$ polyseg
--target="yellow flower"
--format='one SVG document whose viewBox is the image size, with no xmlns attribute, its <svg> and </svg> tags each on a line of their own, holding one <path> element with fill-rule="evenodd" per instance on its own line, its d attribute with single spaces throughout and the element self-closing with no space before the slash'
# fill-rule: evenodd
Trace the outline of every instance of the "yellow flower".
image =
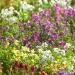
<svg viewBox="0 0 75 75">
<path fill-rule="evenodd" d="M 5 46 L 7 48 L 8 47 L 10 43 L 8 41 Z"/>
<path fill-rule="evenodd" d="M 19 45 L 19 41 L 17 40 L 15 40 L 14 43 L 15 45 Z"/>
<path fill-rule="evenodd" d="M 39 53 L 42 53 L 44 51 L 42 50 L 44 49 L 40 48 L 38 49 Z"/>
<path fill-rule="evenodd" d="M 58 64 L 51 64 L 51 69 L 52 67 L 53 72 L 57 72 L 59 69 L 58 68 Z"/>
<path fill-rule="evenodd" d="M 75 74 L 75 69 L 73 71 Z"/>
<path fill-rule="evenodd" d="M 30 52 L 29 48 L 25 46 L 22 46 L 22 50 L 26 52 Z"/>
<path fill-rule="evenodd" d="M 67 64 L 63 64 L 63 66 L 65 69 L 68 65 Z"/>
<path fill-rule="evenodd" d="M 32 49 L 31 52 L 33 55 L 35 53 L 34 49 Z"/>
</svg>

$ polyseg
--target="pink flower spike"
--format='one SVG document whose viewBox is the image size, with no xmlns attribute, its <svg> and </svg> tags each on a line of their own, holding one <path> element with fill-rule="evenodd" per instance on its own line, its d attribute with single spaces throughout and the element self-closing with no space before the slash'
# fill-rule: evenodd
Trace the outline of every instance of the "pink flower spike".
<svg viewBox="0 0 75 75">
<path fill-rule="evenodd" d="M 28 64 L 24 64 L 24 68 L 26 71 L 27 73 L 28 71 Z"/>
<path fill-rule="evenodd" d="M 35 67 L 34 63 L 31 67 L 31 71 L 34 72 L 35 71 Z"/>
</svg>

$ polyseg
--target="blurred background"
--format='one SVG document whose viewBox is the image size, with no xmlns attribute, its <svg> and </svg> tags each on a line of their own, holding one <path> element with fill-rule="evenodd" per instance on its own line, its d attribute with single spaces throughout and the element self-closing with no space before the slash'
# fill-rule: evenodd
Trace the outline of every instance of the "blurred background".
<svg viewBox="0 0 75 75">
<path fill-rule="evenodd" d="M 35 5 L 35 6 L 42 3 L 43 2 L 50 2 L 48 3 L 55 1 L 66 1 L 72 6 L 74 6 L 75 4 L 75 0 L 0 0 L 0 11 L 1 9 L 1 8 L 8 7 L 12 5 L 16 7 L 18 7 L 18 6 L 20 2 L 20 1 L 24 1 L 28 3 L 28 4 Z"/>
</svg>

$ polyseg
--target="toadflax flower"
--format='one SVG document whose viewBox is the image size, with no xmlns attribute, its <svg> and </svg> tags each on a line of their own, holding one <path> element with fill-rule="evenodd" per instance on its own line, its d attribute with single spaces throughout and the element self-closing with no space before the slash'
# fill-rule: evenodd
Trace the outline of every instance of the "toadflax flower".
<svg viewBox="0 0 75 75">
<path fill-rule="evenodd" d="M 69 43 L 65 43 L 67 44 L 63 47 L 66 48 L 70 48 L 71 46 L 71 44 Z"/>
<path fill-rule="evenodd" d="M 74 72 L 70 72 L 69 75 L 75 75 L 75 73 Z"/>
<path fill-rule="evenodd" d="M 19 66 L 19 64 L 16 60 L 14 64 L 12 67 L 13 71 L 14 69 L 18 70 Z"/>
<path fill-rule="evenodd" d="M 28 64 L 24 64 L 24 68 L 26 71 L 27 73 L 28 71 Z"/>
<path fill-rule="evenodd" d="M 31 66 L 31 71 L 34 72 L 35 70 L 35 65 L 33 63 Z"/>
<path fill-rule="evenodd" d="M 58 44 L 61 46 L 65 46 L 66 44 L 66 42 L 62 41 Z"/>
<path fill-rule="evenodd" d="M 19 63 L 19 68 L 22 69 L 23 69 L 23 63 Z"/>
<path fill-rule="evenodd" d="M 34 33 L 33 31 L 32 38 L 34 42 L 39 42 L 40 34 L 40 33 L 35 31 Z"/>
<path fill-rule="evenodd" d="M 60 13 L 61 9 L 59 5 L 55 3 L 54 5 L 54 9 L 56 20 L 56 21 L 61 20 L 61 17 Z"/>
<path fill-rule="evenodd" d="M 23 44 L 25 47 L 26 43 L 27 45 L 29 40 L 28 36 L 24 36 L 26 37 L 23 37 Z"/>
<path fill-rule="evenodd" d="M 63 70 L 60 70 L 58 75 L 68 75 L 68 73 Z"/>
<path fill-rule="evenodd" d="M 40 21 L 40 16 L 37 14 L 33 13 L 32 16 L 32 18 L 34 22 L 39 21 Z"/>
<path fill-rule="evenodd" d="M 60 6 L 56 3 L 55 5 L 54 3 L 54 7 L 55 15 L 59 15 L 60 13 Z"/>
<path fill-rule="evenodd" d="M 46 16 L 50 16 L 50 9 L 45 9 L 44 13 Z"/>
<path fill-rule="evenodd" d="M 43 71 L 42 70 L 40 75 L 46 75 L 48 74 Z"/>
</svg>

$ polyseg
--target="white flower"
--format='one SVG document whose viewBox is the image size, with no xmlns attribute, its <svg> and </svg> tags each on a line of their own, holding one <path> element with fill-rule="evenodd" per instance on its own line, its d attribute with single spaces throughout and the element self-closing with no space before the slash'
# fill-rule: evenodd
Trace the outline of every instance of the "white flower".
<svg viewBox="0 0 75 75">
<path fill-rule="evenodd" d="M 65 54 L 65 50 L 58 48 L 53 48 L 54 52 L 55 52 L 64 56 L 65 56 L 66 52 Z"/>
<path fill-rule="evenodd" d="M 54 52 L 59 53 L 60 49 L 58 48 L 53 48 Z"/>
<path fill-rule="evenodd" d="M 13 11 L 14 13 L 13 9 L 5 8 L 7 9 L 2 9 L 1 12 L 1 14 L 3 18 L 6 17 L 13 15 Z"/>
<path fill-rule="evenodd" d="M 48 45 L 45 41 L 44 43 L 41 44 L 43 45 L 38 46 L 37 44 L 36 48 L 44 48 L 48 47 Z"/>
<path fill-rule="evenodd" d="M 42 63 L 43 61 L 45 64 L 46 60 L 53 61 L 54 60 L 54 56 L 53 58 L 52 54 L 50 50 L 45 50 L 47 51 L 43 51 L 42 59 Z"/>
<path fill-rule="evenodd" d="M 65 54 L 65 50 L 60 50 L 59 53 L 64 56 L 65 56 L 66 52 Z"/>
<path fill-rule="evenodd" d="M 9 7 L 9 10 L 14 11 L 14 7 Z"/>
<path fill-rule="evenodd" d="M 17 17 L 13 16 L 14 17 L 11 17 L 7 20 L 11 23 L 16 23 L 17 21 Z"/>
<path fill-rule="evenodd" d="M 42 0 L 38 0 L 39 4 L 42 5 Z"/>
<path fill-rule="evenodd" d="M 30 5 L 23 1 L 20 1 L 20 8 L 24 10 L 31 10 L 31 12 L 34 8 L 34 6 Z"/>
<path fill-rule="evenodd" d="M 43 0 L 44 3 L 48 3 L 48 0 Z"/>
<path fill-rule="evenodd" d="M 44 10 L 41 8 L 38 9 L 39 13 L 40 12 Z"/>
<path fill-rule="evenodd" d="M 45 41 L 43 44 L 42 42 L 42 47 L 44 48 L 48 47 L 48 45 Z"/>
<path fill-rule="evenodd" d="M 69 65 L 68 68 L 69 71 L 71 71 L 75 68 L 71 65 Z"/>
<path fill-rule="evenodd" d="M 66 48 L 68 48 L 72 45 L 69 43 L 65 43 L 67 44 L 63 47 Z"/>
<path fill-rule="evenodd" d="M 39 48 L 38 51 L 39 53 L 43 53 L 43 49 L 41 48 Z"/>
<path fill-rule="evenodd" d="M 56 3 L 58 3 L 60 6 L 65 7 L 68 5 L 69 7 L 70 3 L 71 0 L 66 0 L 68 1 L 62 0 L 51 0 L 51 3 L 50 3 L 52 6 Z"/>
</svg>

